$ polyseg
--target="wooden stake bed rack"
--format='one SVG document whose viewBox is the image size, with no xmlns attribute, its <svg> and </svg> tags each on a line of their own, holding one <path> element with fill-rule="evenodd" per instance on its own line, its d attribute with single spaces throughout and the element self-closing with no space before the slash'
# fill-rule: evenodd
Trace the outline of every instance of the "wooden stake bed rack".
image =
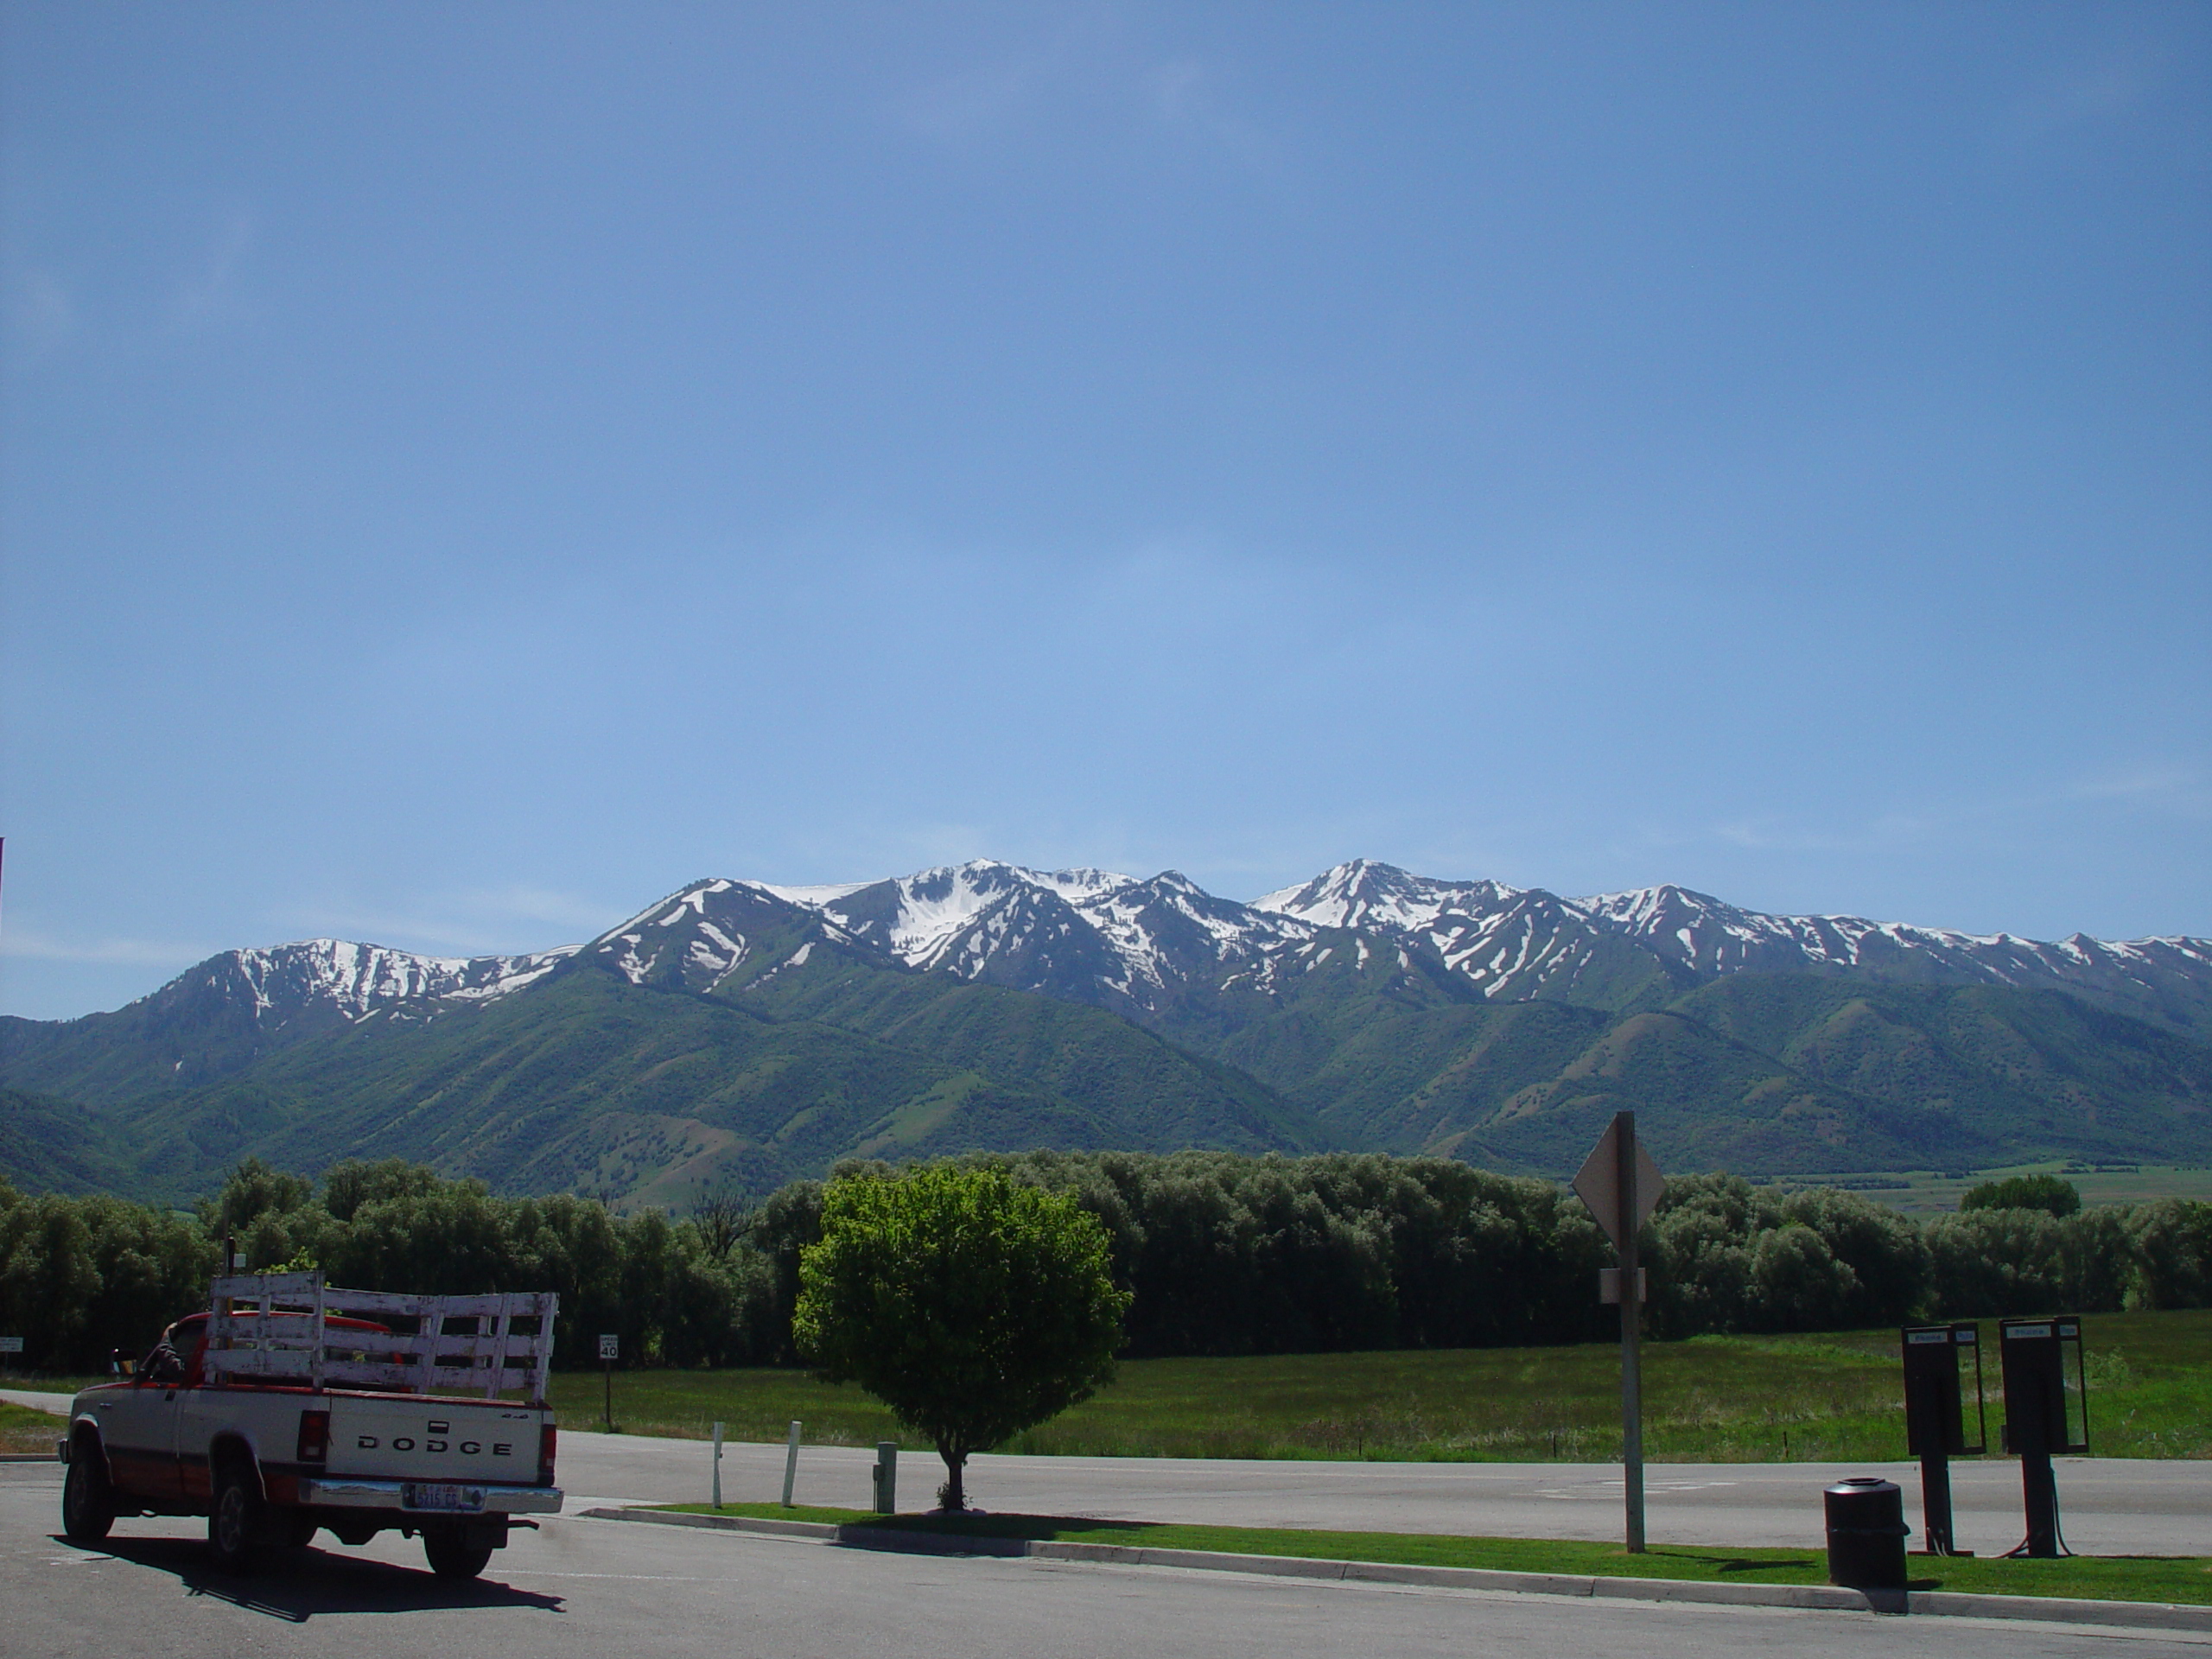
<svg viewBox="0 0 2212 1659">
<path fill-rule="evenodd" d="M 432 1296 L 340 1288 L 327 1285 L 321 1272 L 218 1275 L 212 1281 L 212 1312 L 200 1368 L 208 1383 L 256 1382 L 417 1393 L 480 1394 L 492 1399 L 510 1389 L 525 1389 L 533 1404 L 544 1403 L 559 1298 L 552 1292 Z M 402 1327 L 390 1334 L 329 1326 L 332 1319 L 351 1319 Z"/>
</svg>

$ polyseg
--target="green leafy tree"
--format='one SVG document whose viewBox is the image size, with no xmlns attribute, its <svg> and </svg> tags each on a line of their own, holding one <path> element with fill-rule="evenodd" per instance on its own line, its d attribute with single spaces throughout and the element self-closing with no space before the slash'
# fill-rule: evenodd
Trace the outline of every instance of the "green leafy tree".
<svg viewBox="0 0 2212 1659">
<path fill-rule="evenodd" d="M 834 1180 L 823 1192 L 821 1239 L 804 1250 L 794 1332 L 800 1351 L 826 1381 L 854 1381 L 887 1404 L 902 1424 L 933 1442 L 949 1472 L 939 1498 L 945 1510 L 965 1509 L 964 1465 L 971 1452 L 994 1446 L 1086 1398 L 1110 1376 L 1130 1296 L 1114 1285 L 1107 1231 L 1071 1198 L 1018 1183 L 1001 1170 L 931 1166 L 893 1179 L 868 1174 Z"/>
<path fill-rule="evenodd" d="M 2017 1176 L 1984 1183 L 1969 1189 L 1960 1200 L 1961 1212 L 1985 1210 L 2025 1209 L 2042 1211 L 2062 1219 L 2075 1215 L 2081 1210 L 2081 1196 L 2075 1185 L 2056 1175 L 2044 1173 Z"/>
</svg>

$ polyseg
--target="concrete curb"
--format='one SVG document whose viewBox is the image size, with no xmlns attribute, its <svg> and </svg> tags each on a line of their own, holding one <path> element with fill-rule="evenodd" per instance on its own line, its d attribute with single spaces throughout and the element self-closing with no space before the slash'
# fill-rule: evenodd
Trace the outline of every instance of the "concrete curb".
<svg viewBox="0 0 2212 1659">
<path fill-rule="evenodd" d="M 2212 1634 L 2212 1606 L 1940 1592 L 1866 1592 L 1837 1586 L 1738 1584 L 1391 1564 L 1121 1545 L 957 1536 L 870 1527 L 661 1511 L 634 1508 L 583 1510 L 584 1516 L 812 1540 L 843 1547 L 923 1554 L 1027 1558 L 1232 1572 L 1273 1576 L 1617 1599 L 2013 1619 Z"/>
</svg>

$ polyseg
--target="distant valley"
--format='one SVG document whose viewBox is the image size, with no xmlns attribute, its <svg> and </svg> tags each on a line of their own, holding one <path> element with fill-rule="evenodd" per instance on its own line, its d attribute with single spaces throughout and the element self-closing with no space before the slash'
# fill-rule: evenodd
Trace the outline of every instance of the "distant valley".
<svg viewBox="0 0 2212 1659">
<path fill-rule="evenodd" d="M 1672 886 L 1576 899 L 1357 861 L 1245 904 L 1211 896 L 1173 872 L 1148 878 L 978 861 L 872 883 L 804 887 L 721 878 L 692 883 L 589 943 L 512 957 L 443 959 L 332 939 L 223 952 L 125 1008 L 58 1023 L 0 1018 L 0 1170 L 22 1185 L 187 1197 L 245 1154 L 309 1171 L 346 1157 L 410 1156 L 512 1192 L 575 1190 L 679 1206 L 724 1185 L 762 1190 L 839 1159 L 1036 1147 L 1427 1152 L 1553 1176 L 1569 1170 L 1612 1110 L 1631 1107 L 1664 1165 L 1775 1176 L 1978 1166 L 2042 1158 L 2212 1163 L 2212 942 L 2190 938 L 2044 943 L 1834 917 L 1769 916 Z"/>
</svg>

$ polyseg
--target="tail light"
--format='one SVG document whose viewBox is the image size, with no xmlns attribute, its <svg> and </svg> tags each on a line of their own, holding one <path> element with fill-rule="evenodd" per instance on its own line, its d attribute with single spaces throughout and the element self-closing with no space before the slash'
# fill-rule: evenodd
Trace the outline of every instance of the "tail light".
<svg viewBox="0 0 2212 1659">
<path fill-rule="evenodd" d="M 329 1443 L 330 1413 L 326 1410 L 302 1410 L 300 1417 L 296 1449 L 296 1462 L 321 1464 L 327 1460 Z"/>
<path fill-rule="evenodd" d="M 556 1446 L 556 1427 L 550 1421 L 542 1424 L 539 1447 L 538 1484 L 549 1486 L 554 1484 Z"/>
</svg>

